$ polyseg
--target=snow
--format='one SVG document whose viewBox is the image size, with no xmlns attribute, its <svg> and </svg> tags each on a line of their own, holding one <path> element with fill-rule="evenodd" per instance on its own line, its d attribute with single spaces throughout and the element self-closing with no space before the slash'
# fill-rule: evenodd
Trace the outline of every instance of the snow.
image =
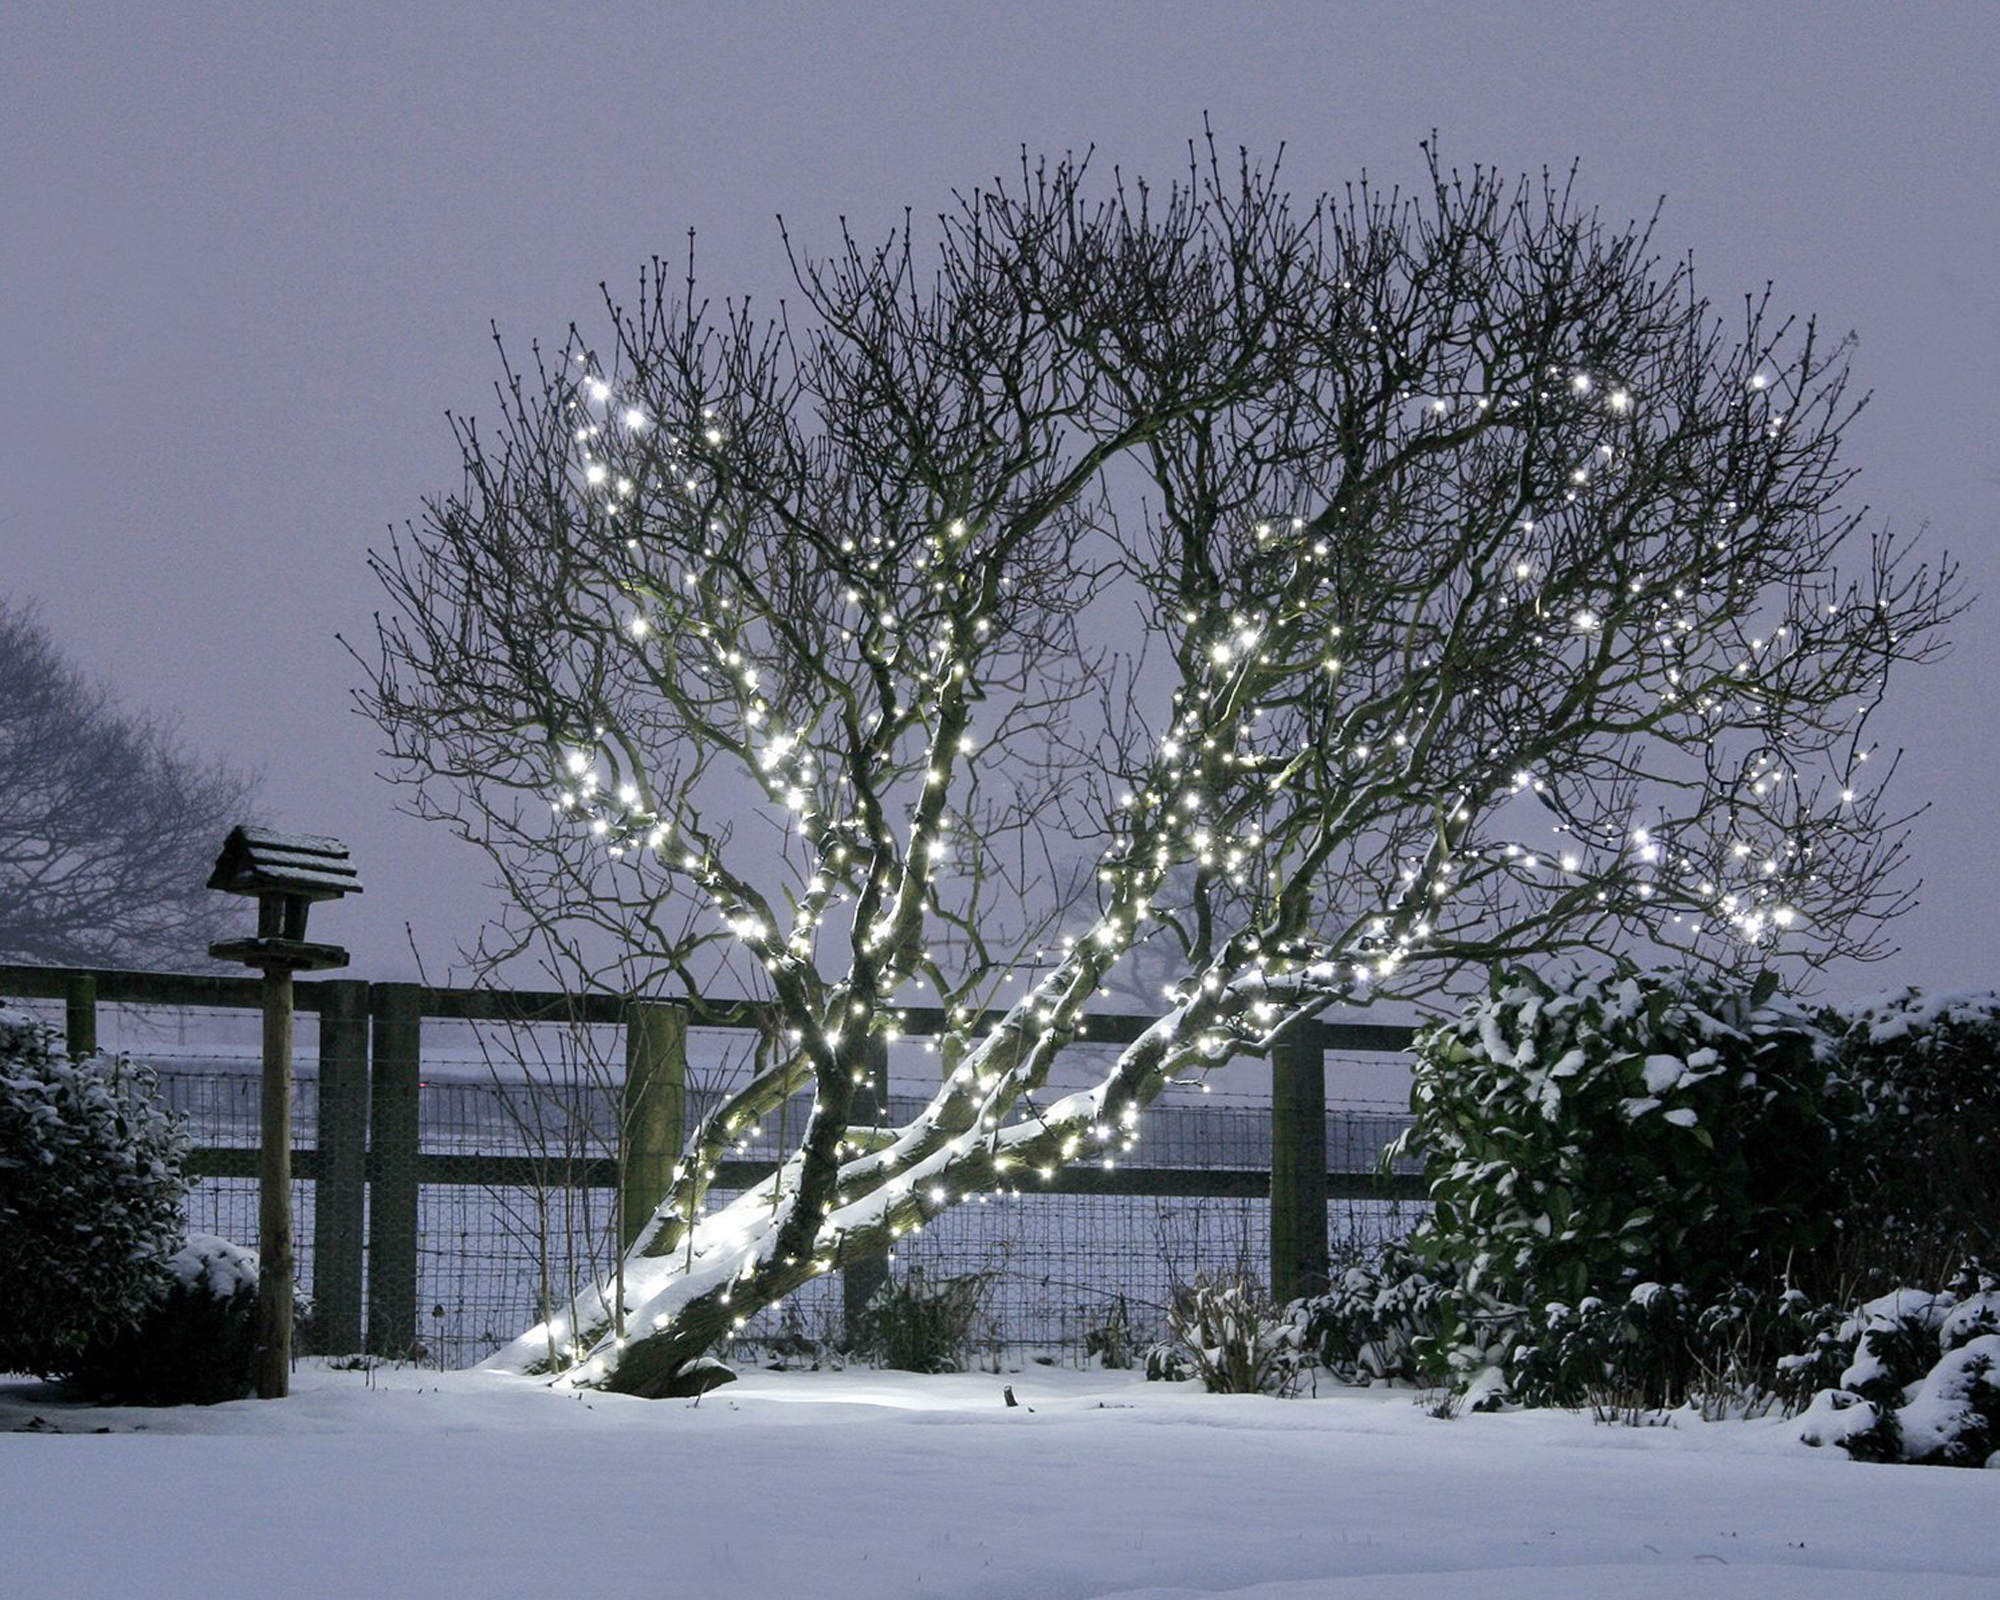
<svg viewBox="0 0 2000 1600">
<path fill-rule="evenodd" d="M 1906 1323 L 1935 1334 L 1951 1306 L 1951 1301 L 1921 1290 L 1899 1289 L 1864 1303 L 1841 1331 L 1844 1338 L 1858 1338 L 1869 1330 L 1891 1330 Z M 1865 1341 L 1856 1344 L 1854 1358 L 1841 1376 L 1840 1388 L 1854 1391 L 1888 1376 L 1888 1370 L 1880 1355 Z"/>
<path fill-rule="evenodd" d="M 296 1600 L 406 1593 L 441 1600 L 617 1591 L 849 1600 L 1551 1600 L 1616 1593 L 1623 1600 L 1991 1596 L 2000 1555 L 2000 1473 L 1860 1465 L 1799 1443 L 1797 1419 L 1621 1429 L 1562 1412 L 1429 1417 L 1405 1390 L 1341 1390 L 1290 1402 L 1055 1368 L 937 1378 L 884 1372 L 749 1374 L 694 1404 L 559 1391 L 508 1374 L 392 1369 L 340 1372 L 304 1364 L 290 1400 L 156 1411 L 72 1406 L 41 1384 L 0 1380 L 0 1517 L 9 1593 L 156 1599 L 277 1592 Z"/>
<path fill-rule="evenodd" d="M 256 1253 L 217 1235 L 197 1232 L 189 1235 L 184 1245 L 167 1261 L 169 1272 L 183 1287 L 192 1290 L 200 1284 L 215 1298 L 227 1299 L 243 1288 L 255 1289 L 258 1276 L 258 1258 Z"/>
<path fill-rule="evenodd" d="M 2000 1388 L 2000 1335 L 1983 1334 L 1944 1356 L 1922 1381 L 1917 1390 L 1897 1411 L 1904 1449 L 1911 1458 L 1921 1459 L 1945 1448 L 1963 1432 L 1966 1420 L 1975 1408 L 1975 1391 L 1983 1387 Z"/>
<path fill-rule="evenodd" d="M 1532 1053 L 1525 1043 L 1518 1056 L 1500 1032 L 1498 1018 L 1493 1007 L 1487 1005 L 1479 1010 L 1476 1021 L 1482 1051 L 1486 1057 L 1501 1066 L 1518 1066 L 1526 1064 Z"/>
<path fill-rule="evenodd" d="M 1946 1313 L 1937 1330 L 1941 1347 L 1948 1349 L 1961 1344 L 1980 1333 L 2000 1332 L 2000 1291 L 1969 1294 Z"/>
<path fill-rule="evenodd" d="M 1838 1008 L 1849 1024 L 1873 1044 L 1886 1044 L 1930 1032 L 1942 1024 L 1989 1025 L 2000 1012 L 2000 991 L 1982 990 L 1930 992 L 1916 985 L 1904 989 L 1885 991 L 1847 1001 Z"/>
<path fill-rule="evenodd" d="M 1679 1085 L 1687 1074 L 1687 1064 L 1676 1055 L 1654 1054 L 1646 1057 L 1643 1066 L 1643 1079 L 1648 1095 L 1662 1096 Z"/>
</svg>

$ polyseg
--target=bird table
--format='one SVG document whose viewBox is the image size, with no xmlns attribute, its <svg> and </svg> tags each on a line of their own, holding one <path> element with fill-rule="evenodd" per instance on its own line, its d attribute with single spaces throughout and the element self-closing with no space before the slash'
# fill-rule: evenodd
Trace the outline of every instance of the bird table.
<svg viewBox="0 0 2000 1600">
<path fill-rule="evenodd" d="M 295 1010 L 293 978 L 297 972 L 346 967 L 349 952 L 338 946 L 306 941 L 307 918 L 312 904 L 362 891 L 345 846 L 332 837 L 281 833 L 246 825 L 230 831 L 207 887 L 256 898 L 259 907 L 257 936 L 212 944 L 209 955 L 262 972 L 262 1057 L 256 1387 L 261 1398 L 281 1398 L 288 1394 L 295 1264 L 291 1196 L 291 1067 Z"/>
</svg>

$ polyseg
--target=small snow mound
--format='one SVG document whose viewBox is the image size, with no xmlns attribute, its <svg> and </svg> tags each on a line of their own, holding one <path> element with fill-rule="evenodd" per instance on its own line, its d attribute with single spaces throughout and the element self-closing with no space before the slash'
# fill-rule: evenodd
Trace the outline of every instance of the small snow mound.
<svg viewBox="0 0 2000 1600">
<path fill-rule="evenodd" d="M 1646 1057 L 1643 1066 L 1643 1079 L 1648 1095 L 1661 1096 L 1679 1086 L 1687 1075 L 1687 1065 L 1680 1057 L 1667 1054 L 1651 1054 Z"/>
<path fill-rule="evenodd" d="M 1925 1378 L 1915 1396 L 1899 1409 L 1899 1420 L 1904 1456 L 1914 1462 L 1983 1467 L 1993 1453 L 1992 1417 L 2000 1408 L 2000 1335 L 1987 1334 L 1945 1355 Z"/>
<path fill-rule="evenodd" d="M 1988 1291 L 1968 1296 L 1951 1309 L 1938 1328 L 1940 1346 L 1947 1351 L 1953 1350 L 1980 1336 L 2000 1333 L 2000 1292 Z"/>
<path fill-rule="evenodd" d="M 1919 1289 L 1899 1288 L 1862 1304 L 1856 1313 L 1865 1328 L 1903 1323 L 1912 1323 L 1934 1330 L 1954 1302 L 1949 1295 L 1940 1295 Z"/>
<path fill-rule="evenodd" d="M 1819 1391 L 1800 1417 L 1799 1437 L 1804 1444 L 1816 1448 L 1831 1444 L 1845 1448 L 1862 1437 L 1879 1429 L 1882 1423 L 1882 1410 L 1850 1390 L 1837 1388 Z"/>
<path fill-rule="evenodd" d="M 205 1288 L 215 1299 L 227 1299 L 243 1288 L 255 1288 L 259 1271 L 257 1254 L 222 1237 L 203 1233 L 192 1233 L 182 1247 L 169 1259 L 168 1268 L 175 1280 L 185 1289 Z"/>
</svg>

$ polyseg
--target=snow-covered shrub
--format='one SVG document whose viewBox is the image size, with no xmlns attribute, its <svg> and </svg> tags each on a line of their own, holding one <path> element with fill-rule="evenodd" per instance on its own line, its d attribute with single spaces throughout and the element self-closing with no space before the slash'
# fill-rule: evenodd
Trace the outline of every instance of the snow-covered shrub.
<svg viewBox="0 0 2000 1600">
<path fill-rule="evenodd" d="M 90 1345 L 71 1368 L 69 1382 L 95 1399 L 138 1405 L 208 1404 L 248 1395 L 254 1380 L 258 1262 L 256 1254 L 215 1235 L 195 1234 L 167 1261 L 168 1285 L 136 1327 Z"/>
<path fill-rule="evenodd" d="M 1815 1303 L 1792 1287 L 1780 1291 L 1734 1283 L 1704 1305 L 1694 1302 L 1682 1284 L 1638 1284 L 1618 1299 L 1587 1296 L 1574 1307 L 1557 1300 L 1517 1320 L 1506 1350 L 1506 1393 L 1526 1406 L 1587 1406 L 1601 1420 L 1636 1420 L 1678 1406 L 1693 1406 L 1705 1417 L 1760 1416 L 1771 1410 L 1796 1410 L 1812 1392 L 1808 1384 L 1827 1370 L 1809 1356 L 1815 1339 L 1841 1322 L 1838 1309 Z"/>
<path fill-rule="evenodd" d="M 1803 1407 L 1830 1378 L 1833 1360 L 1825 1345 L 1846 1319 L 1838 1304 L 1816 1300 L 1789 1286 L 1776 1290 L 1738 1284 L 1693 1313 L 1687 1348 L 1690 1366 L 1683 1397 L 1711 1420 L 1732 1416 L 1759 1415 L 1775 1409 L 1790 1415 Z"/>
<path fill-rule="evenodd" d="M 1639 1284 L 1617 1300 L 1587 1295 L 1575 1306 L 1553 1301 L 1525 1320 L 1518 1340 L 1508 1352 L 1507 1380 L 1510 1396 L 1528 1406 L 1588 1406 L 1600 1420 L 1635 1420 L 1641 1413 L 1671 1402 L 1682 1364 L 1674 1358 L 1684 1346 L 1689 1307 L 1684 1289 L 1650 1282 Z"/>
<path fill-rule="evenodd" d="M 1686 1404 L 1711 1420 L 1797 1410 L 1829 1372 L 1828 1361 L 1812 1356 L 1813 1342 L 1841 1322 L 1839 1309 L 1813 1301 L 1798 1291 L 1731 1286 L 1706 1303 L 1695 1303 L 1684 1286 L 1646 1282 L 1617 1297 L 1586 1296 L 1574 1306 L 1557 1300 L 1520 1312 L 1497 1328 L 1491 1350 L 1477 1363 L 1462 1363 L 1460 1368 L 1488 1372 L 1505 1398 L 1531 1406 L 1587 1407 L 1601 1420 L 1633 1421 Z"/>
<path fill-rule="evenodd" d="M 1323 1368 L 1342 1382 L 1365 1384 L 1372 1381 L 1435 1382 L 1447 1376 L 1447 1337 L 1469 1322 L 1458 1301 L 1458 1268 L 1449 1260 L 1420 1260 L 1404 1241 L 1392 1241 L 1371 1261 L 1356 1261 L 1336 1273 L 1326 1293 L 1308 1298 L 1294 1307 L 1305 1347 Z"/>
<path fill-rule="evenodd" d="M 1911 1463 L 1967 1467 L 2000 1466 L 2000 1335 L 1986 1334 L 1945 1353 L 1917 1387 L 1916 1391 L 1894 1413 L 1903 1460 Z"/>
<path fill-rule="evenodd" d="M 1619 1298 L 1587 1297 L 1575 1307 L 1555 1301 L 1522 1316 L 1510 1331 L 1504 1372 L 1509 1397 L 1528 1405 L 1587 1406 L 1603 1420 L 1626 1420 L 1686 1404 L 1712 1419 L 1796 1410 L 1838 1368 L 1824 1349 L 1844 1314 L 1791 1288 L 1773 1290 L 1741 1284 L 1729 1286 L 1705 1303 L 1695 1303 L 1684 1286 L 1643 1283 Z"/>
<path fill-rule="evenodd" d="M 1642 1282 L 1679 1285 L 1691 1304 L 1708 1304 L 1730 1285 L 1775 1286 L 1811 1267 L 1844 1210 L 1837 1142 L 1856 1114 L 1854 1098 L 1830 1070 L 1831 1042 L 1765 978 L 1751 985 L 1681 974 L 1621 972 L 1608 978 L 1578 977 L 1559 988 L 1524 970 L 1506 970 L 1458 1019 L 1426 1030 L 1415 1045 L 1414 1124 L 1397 1149 L 1422 1158 L 1434 1211 L 1412 1240 L 1421 1256 L 1459 1269 L 1463 1304 L 1534 1309 L 1555 1300 L 1574 1307 L 1588 1296 L 1622 1304 Z"/>
<path fill-rule="evenodd" d="M 2000 1466 L 2000 1283 L 1979 1272 L 1970 1293 L 1899 1291 L 1866 1303 L 1840 1330 L 1839 1341 L 1850 1348 L 1851 1359 L 1837 1386 L 1820 1391 L 1806 1415 L 1800 1437 L 1810 1445 L 1837 1444 L 1858 1460 L 1956 1466 Z"/>
<path fill-rule="evenodd" d="M 1963 1272 L 1950 1291 L 1954 1302 L 1939 1327 L 1940 1344 L 1949 1351 L 1986 1334 L 2000 1333 L 2000 1275 L 1975 1262 Z"/>
<path fill-rule="evenodd" d="M 180 1170 L 187 1146 L 175 1123 L 155 1102 L 156 1081 L 150 1071 L 100 1054 L 75 1062 L 53 1048 L 54 1032 L 21 1012 L 0 1008 L 0 1286 L 0 1369 L 49 1374 L 65 1371 L 89 1343 L 135 1326 L 166 1286 L 165 1262 L 180 1240 L 186 1182 Z"/>
<path fill-rule="evenodd" d="M 1257 1282 L 1242 1273 L 1202 1276 L 1175 1291 L 1168 1313 L 1169 1328 L 1192 1372 L 1210 1393 L 1291 1393 L 1311 1361 L 1303 1346 L 1303 1326 L 1275 1304 Z"/>
<path fill-rule="evenodd" d="M 991 1275 L 984 1272 L 931 1281 L 921 1269 L 912 1267 L 903 1279 L 889 1277 L 871 1296 L 859 1323 L 856 1353 L 869 1356 L 887 1368 L 924 1373 L 944 1373 L 964 1371 L 977 1320 L 991 1289 Z"/>
<path fill-rule="evenodd" d="M 1169 1340 L 1159 1340 L 1148 1346 L 1143 1356 L 1143 1372 L 1146 1381 L 1179 1382 L 1189 1380 L 1193 1375 L 1188 1358 L 1180 1346 Z"/>
<path fill-rule="evenodd" d="M 1931 1281 L 1969 1254 L 2000 1260 L 2000 992 L 1933 994 L 1914 987 L 1844 1005 L 1835 1014 L 1844 1027 L 1839 1047 L 1839 1067 L 1864 1099 L 1869 1116 L 1858 1153 L 1868 1204 L 1855 1264 L 1905 1281 Z"/>
</svg>

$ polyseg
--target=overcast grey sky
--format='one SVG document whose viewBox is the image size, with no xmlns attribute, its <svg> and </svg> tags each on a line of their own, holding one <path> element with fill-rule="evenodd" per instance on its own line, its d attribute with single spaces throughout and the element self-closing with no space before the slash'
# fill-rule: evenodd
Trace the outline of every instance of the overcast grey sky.
<svg viewBox="0 0 2000 1600">
<path fill-rule="evenodd" d="M 1308 4 L 553 5 L 9 4 L 0 30 L 0 594 L 37 599 L 61 644 L 134 703 L 181 712 L 191 743 L 264 767 L 273 820 L 347 838 L 370 888 L 315 928 L 353 946 L 360 976 L 407 976 L 406 919 L 436 977 L 484 913 L 477 860 L 444 837 L 393 816 L 335 631 L 364 636 L 376 597 L 363 552 L 455 474 L 445 409 L 483 409 L 495 371 L 488 319 L 522 343 L 596 315 L 600 279 L 629 286 L 650 253 L 678 254 L 695 227 L 708 290 L 772 298 L 784 287 L 774 213 L 811 243 L 829 242 L 841 214 L 871 233 L 1009 164 L 1021 143 L 1052 151 L 1092 144 L 1129 170 L 1168 172 L 1208 110 L 1225 141 L 1286 154 L 1296 188 L 1416 174 L 1419 139 L 1438 127 L 1449 160 L 1523 170 L 1582 158 L 1582 194 L 1621 220 L 1668 196 L 1660 243 L 1694 252 L 1705 288 L 1722 302 L 1773 278 L 1783 304 L 1860 335 L 1859 377 L 1876 395 L 1849 444 L 1881 517 L 1950 548 L 1989 603 L 1963 625 L 1952 661 L 1903 683 L 1877 731 L 1907 748 L 1902 794 L 1935 802 L 1917 837 L 1927 903 L 1901 927 L 1905 954 L 1854 983 L 2000 984 L 2000 848 L 1993 843 L 2000 666 L 1983 641 L 2000 621 L 2000 399 L 2000 8 L 1993 4 Z"/>
</svg>

